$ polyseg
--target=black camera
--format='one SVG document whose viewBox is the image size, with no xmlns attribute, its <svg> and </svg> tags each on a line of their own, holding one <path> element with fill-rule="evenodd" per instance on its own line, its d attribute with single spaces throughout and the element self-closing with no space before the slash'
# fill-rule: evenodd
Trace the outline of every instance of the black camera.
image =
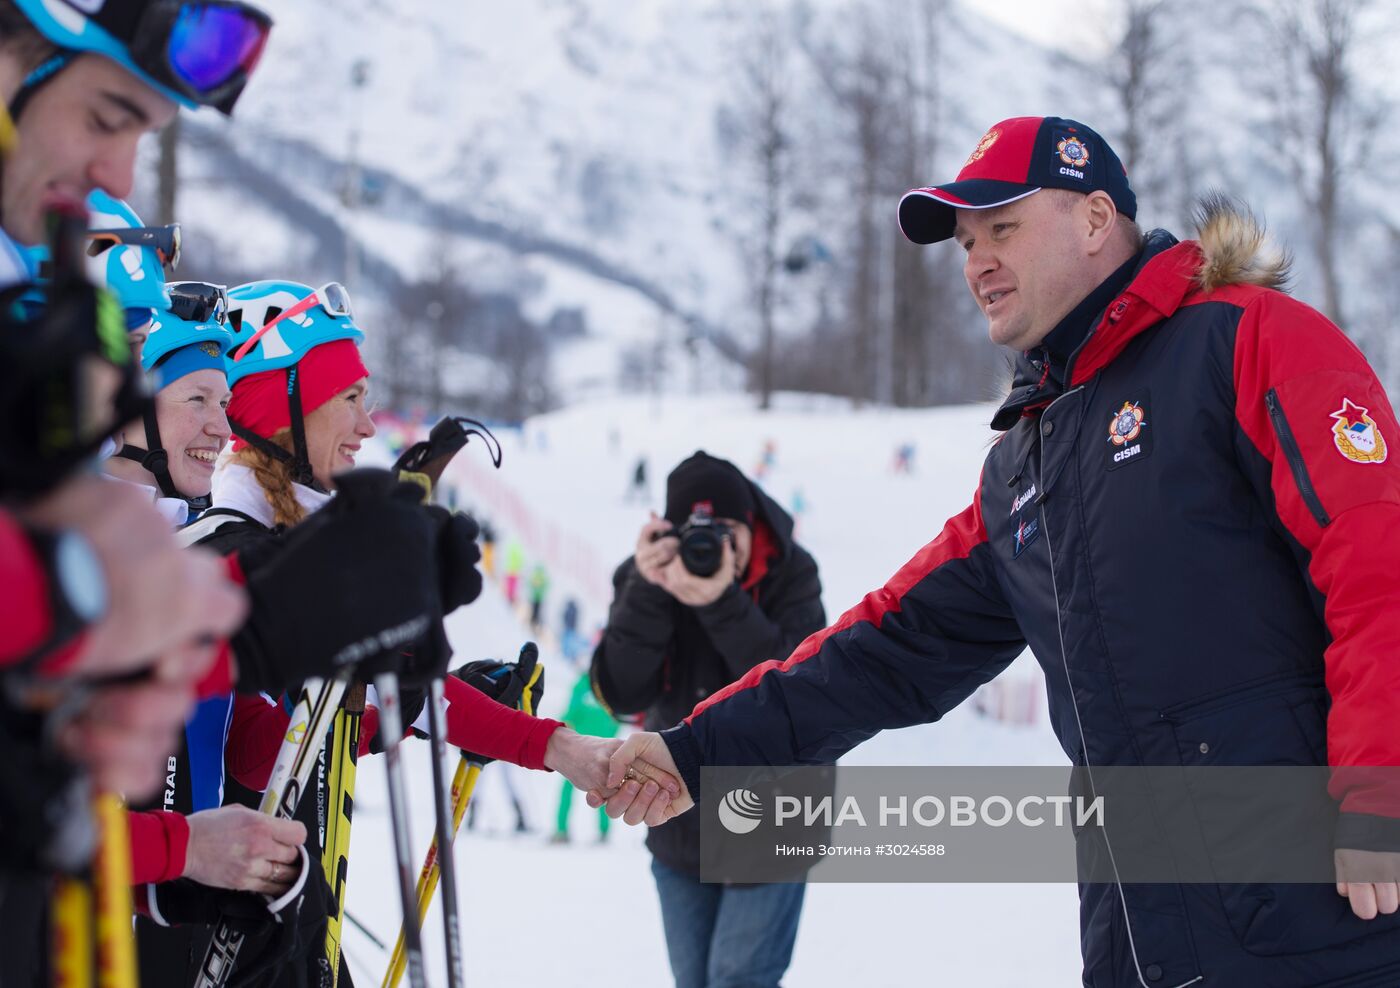
<svg viewBox="0 0 1400 988">
<path fill-rule="evenodd" d="M 705 578 L 713 576 L 720 568 L 723 556 L 723 541 L 732 537 L 731 527 L 726 523 L 715 520 L 710 512 L 702 509 L 693 513 L 682 527 L 674 532 L 680 541 L 678 553 L 685 568 L 695 576 Z"/>
<path fill-rule="evenodd" d="M 714 519 L 711 511 L 701 508 L 692 513 L 684 525 L 677 529 L 654 536 L 653 540 L 664 537 L 675 537 L 679 539 L 678 553 L 685 568 L 695 576 L 705 578 L 712 576 L 719 570 L 723 557 L 723 543 L 725 538 L 732 538 L 732 529 L 728 524 Z"/>
</svg>

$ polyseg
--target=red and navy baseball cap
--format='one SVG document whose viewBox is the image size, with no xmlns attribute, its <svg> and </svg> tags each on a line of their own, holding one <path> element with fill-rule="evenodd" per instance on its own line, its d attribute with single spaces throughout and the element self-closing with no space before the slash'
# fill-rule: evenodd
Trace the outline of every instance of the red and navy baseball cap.
<svg viewBox="0 0 1400 988">
<path fill-rule="evenodd" d="M 1119 158 L 1098 133 L 1078 121 L 1055 117 L 1015 117 L 996 124 L 987 131 L 953 182 L 909 191 L 901 200 L 898 213 L 901 230 L 912 243 L 929 244 L 952 238 L 956 222 L 955 209 L 985 209 L 1004 205 L 1030 195 L 1044 188 L 1063 188 L 1086 194 L 1100 190 L 1109 194 L 1120 213 L 1133 220 L 1136 214 L 1136 199 Z"/>
</svg>

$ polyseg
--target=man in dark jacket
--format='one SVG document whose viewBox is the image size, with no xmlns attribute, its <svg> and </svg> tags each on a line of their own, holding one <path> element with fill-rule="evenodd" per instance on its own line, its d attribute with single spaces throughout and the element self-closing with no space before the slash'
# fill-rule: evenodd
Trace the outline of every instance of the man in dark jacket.
<svg viewBox="0 0 1400 988">
<path fill-rule="evenodd" d="M 786 659 L 757 668 L 660 737 L 639 733 L 615 757 L 615 778 L 634 754 L 679 773 L 694 795 L 700 764 L 799 764 L 832 759 L 881 730 L 937 720 L 1030 646 L 1046 674 L 1052 723 L 1068 757 L 1079 766 L 1331 766 L 1336 884 L 1081 884 L 1084 984 L 1094 988 L 1267 985 L 1277 988 L 1400 985 L 1400 787 L 1390 773 L 1366 768 L 1400 765 L 1396 532 L 1400 517 L 1400 458 L 1387 455 L 1400 430 L 1388 399 L 1362 354 L 1323 316 L 1279 291 L 1286 265 L 1251 218 L 1220 199 L 1203 205 L 1198 242 L 1138 232 L 1133 192 L 1113 150 L 1087 126 L 1059 118 L 1015 118 L 989 129 L 954 183 L 909 192 L 899 208 L 903 231 L 918 244 L 954 238 L 965 253 L 965 276 L 997 342 L 1019 352 L 1015 385 L 992 425 L 1005 434 L 989 453 L 972 504 L 885 584 Z M 614 796 L 609 811 L 635 820 L 662 805 L 633 783 Z"/>
<path fill-rule="evenodd" d="M 619 566 L 614 576 L 615 598 L 591 668 L 596 692 L 616 715 L 645 712 L 645 726 L 654 732 L 677 724 L 694 706 L 765 661 L 783 657 L 825 623 L 816 562 L 792 540 L 792 518 L 732 464 L 700 451 L 678 465 L 668 478 L 665 518 L 652 517 L 640 532 L 634 556 Z M 728 985 L 778 985 L 792 955 L 806 883 L 801 882 L 741 887 L 700 883 L 699 822 L 692 814 L 651 828 L 648 837 L 676 988 Z M 716 569 L 707 577 L 687 569 L 676 532 L 693 522 L 727 527 Z"/>
</svg>

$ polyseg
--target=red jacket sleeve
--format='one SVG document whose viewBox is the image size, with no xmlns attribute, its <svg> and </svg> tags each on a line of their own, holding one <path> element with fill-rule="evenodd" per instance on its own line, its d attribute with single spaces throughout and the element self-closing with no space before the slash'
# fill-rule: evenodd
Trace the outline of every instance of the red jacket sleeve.
<svg viewBox="0 0 1400 988">
<path fill-rule="evenodd" d="M 279 705 L 271 702 L 261 695 L 236 694 L 234 700 L 234 708 L 225 749 L 225 766 L 230 775 L 242 785 L 255 791 L 262 791 L 266 786 L 290 720 L 290 715 Z"/>
<path fill-rule="evenodd" d="M 172 812 L 152 811 L 148 812 L 128 812 L 133 884 L 137 885 L 170 881 L 180 877 L 184 873 L 189 837 L 189 828 L 186 816 Z"/>
<path fill-rule="evenodd" d="M 532 769 L 545 770 L 544 757 L 549 738 L 557 728 L 564 726 L 561 721 L 535 717 L 497 702 L 450 674 L 445 680 L 444 692 L 448 705 L 446 716 L 448 743 L 461 749 Z M 379 712 L 373 705 L 367 705 L 361 726 L 360 755 L 368 754 L 370 740 L 378 730 Z"/>
<path fill-rule="evenodd" d="M 1363 766 L 1400 766 L 1400 733 L 1395 730 L 1396 711 L 1400 709 L 1400 612 L 1393 605 L 1400 593 L 1394 532 L 1400 531 L 1400 445 L 1400 429 L 1388 398 L 1364 356 L 1338 328 L 1309 307 L 1278 293 L 1262 292 L 1247 302 L 1238 327 L 1234 363 L 1237 419 L 1244 433 L 1269 463 L 1271 493 L 1280 522 L 1308 554 L 1307 575 L 1324 600 L 1324 618 L 1331 641 L 1325 652 L 1326 683 L 1332 702 L 1327 725 L 1328 759 L 1333 768 L 1331 791 L 1345 813 L 1400 817 L 1400 769 L 1384 773 L 1360 771 Z"/>
</svg>

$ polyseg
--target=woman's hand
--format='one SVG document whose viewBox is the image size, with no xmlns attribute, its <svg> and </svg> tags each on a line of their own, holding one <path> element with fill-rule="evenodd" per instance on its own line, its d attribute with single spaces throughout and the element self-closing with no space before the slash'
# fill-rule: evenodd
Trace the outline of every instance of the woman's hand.
<svg viewBox="0 0 1400 988">
<path fill-rule="evenodd" d="M 298 821 L 281 819 L 241 806 L 225 806 L 192 814 L 187 819 L 190 833 L 183 876 L 212 887 L 257 892 L 277 896 L 287 891 L 300 873 L 299 849 L 306 839 L 306 828 Z"/>
</svg>

